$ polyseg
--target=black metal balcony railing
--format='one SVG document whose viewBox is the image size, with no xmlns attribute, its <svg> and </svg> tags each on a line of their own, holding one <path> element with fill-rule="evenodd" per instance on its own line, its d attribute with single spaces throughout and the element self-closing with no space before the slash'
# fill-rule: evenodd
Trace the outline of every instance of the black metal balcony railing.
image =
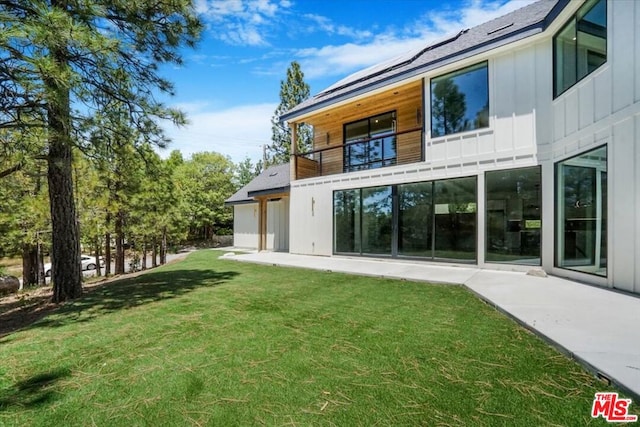
<svg viewBox="0 0 640 427">
<path fill-rule="evenodd" d="M 295 179 L 300 179 L 358 171 L 419 162 L 424 160 L 423 128 L 415 128 L 393 133 L 389 133 L 340 145 L 318 149 L 305 153 L 296 154 L 294 158 L 296 174 Z"/>
</svg>

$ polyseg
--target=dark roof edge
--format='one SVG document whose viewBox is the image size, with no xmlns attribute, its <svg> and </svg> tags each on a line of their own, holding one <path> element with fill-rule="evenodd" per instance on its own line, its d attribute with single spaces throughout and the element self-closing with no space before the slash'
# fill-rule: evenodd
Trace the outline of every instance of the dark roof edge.
<svg viewBox="0 0 640 427">
<path fill-rule="evenodd" d="M 280 121 L 286 121 L 292 118 L 303 115 L 341 101 L 349 99 L 377 88 L 383 87 L 431 70 L 437 66 L 450 64 L 454 60 L 460 60 L 489 51 L 493 48 L 500 47 L 526 38 L 544 32 L 570 2 L 572 0 L 560 0 L 551 10 L 544 19 L 536 23 L 513 32 L 474 46 L 456 53 L 416 67 L 360 87 L 351 91 L 343 93 L 333 98 L 327 99 L 290 113 L 286 113 L 280 116 Z"/>
<path fill-rule="evenodd" d="M 283 187 L 273 188 L 261 190 L 251 191 L 246 194 L 251 197 L 282 193 L 287 192 L 290 190 L 290 186 L 285 186 Z"/>
<path fill-rule="evenodd" d="M 259 202 L 257 200 L 249 199 L 243 199 L 245 200 L 230 201 L 226 201 L 224 202 L 224 206 L 227 207 L 237 205 L 250 204 Z"/>
<path fill-rule="evenodd" d="M 572 0 L 560 0 L 551 10 L 547 15 L 543 21 L 544 24 L 543 31 L 547 29 L 551 24 L 560 14 L 571 1 Z"/>
</svg>

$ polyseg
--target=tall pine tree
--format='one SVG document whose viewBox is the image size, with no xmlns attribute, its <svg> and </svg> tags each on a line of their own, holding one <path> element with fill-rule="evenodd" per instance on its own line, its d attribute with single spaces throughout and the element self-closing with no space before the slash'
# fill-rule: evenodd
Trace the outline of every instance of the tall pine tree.
<svg viewBox="0 0 640 427">
<path fill-rule="evenodd" d="M 0 76 L 9 76 L 10 85 L 3 81 L 0 87 L 3 108 L 0 112 L 0 126 L 21 126 L 21 117 L 41 117 L 41 124 L 47 131 L 46 153 L 48 168 L 48 182 L 52 228 L 52 280 L 54 284 L 53 302 L 76 298 L 81 294 L 80 243 L 72 176 L 72 154 L 80 136 L 80 124 L 99 107 L 101 98 L 113 98 L 122 103 L 133 126 L 151 142 L 163 145 L 166 141 L 155 117 L 183 123 L 185 118 L 177 111 L 167 108 L 154 98 L 156 91 L 172 94 L 172 84 L 159 76 L 159 65 L 163 63 L 181 63 L 180 50 L 185 46 L 194 46 L 203 27 L 196 14 L 193 0 L 154 1 L 150 0 L 123 1 L 119 0 L 88 1 L 58 0 L 34 1 L 8 0 L 0 3 Z"/>
<path fill-rule="evenodd" d="M 272 143 L 267 149 L 267 165 L 280 164 L 289 162 L 291 153 L 291 145 L 292 133 L 288 123 L 280 121 L 280 117 L 294 107 L 309 98 L 310 92 L 310 87 L 304 80 L 304 75 L 298 62 L 293 61 L 287 70 L 286 76 L 286 80 L 281 81 L 280 90 L 280 103 L 276 109 L 272 118 Z M 298 153 L 305 153 L 312 149 L 313 128 L 309 125 L 303 124 L 299 124 L 297 130 L 297 149 Z"/>
</svg>

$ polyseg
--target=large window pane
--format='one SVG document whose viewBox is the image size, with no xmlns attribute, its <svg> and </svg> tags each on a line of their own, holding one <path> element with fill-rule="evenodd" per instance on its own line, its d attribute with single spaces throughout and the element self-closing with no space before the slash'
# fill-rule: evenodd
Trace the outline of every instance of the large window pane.
<svg viewBox="0 0 640 427">
<path fill-rule="evenodd" d="M 486 172 L 486 260 L 492 262 L 509 262 L 523 264 L 540 265 L 541 197 L 540 187 L 541 183 L 540 167 L 535 167 L 528 168 Z"/>
<path fill-rule="evenodd" d="M 398 201 L 399 205 L 398 214 L 398 234 L 398 254 L 404 256 L 427 257 L 432 257 L 432 233 L 433 229 L 432 212 L 432 182 L 422 182 L 424 183 L 407 184 L 398 186 Z"/>
<path fill-rule="evenodd" d="M 556 167 L 557 203 L 557 223 L 556 262 L 559 267 L 606 276 L 607 272 L 607 247 L 606 243 L 607 211 L 607 159 L 606 146 L 558 163 Z"/>
<path fill-rule="evenodd" d="M 488 127 L 489 123 L 488 69 L 487 62 L 479 64 L 438 77 L 431 80 L 431 136 L 436 137 L 464 131 Z"/>
<path fill-rule="evenodd" d="M 434 216 L 435 226 L 434 257 L 439 258 L 457 260 L 476 260 L 476 177 L 436 181 L 434 185 Z"/>
<path fill-rule="evenodd" d="M 606 62 L 607 56 L 607 27 L 606 0 L 588 0 L 555 36 L 553 41 L 554 51 L 554 96 L 559 95 Z"/>
<path fill-rule="evenodd" d="M 560 94 L 572 86 L 576 81 L 577 70 L 576 49 L 577 43 L 575 21 L 570 21 L 565 28 L 560 31 L 554 40 L 555 52 L 555 65 L 556 69 L 555 76 L 555 93 Z"/>
<path fill-rule="evenodd" d="M 360 253 L 360 189 L 356 190 L 346 190 L 334 192 L 334 238 L 335 252 L 348 253 Z"/>
<path fill-rule="evenodd" d="M 392 228 L 392 189 L 389 185 L 384 187 L 378 187 L 362 189 L 362 252 L 366 254 L 391 254 Z"/>
<path fill-rule="evenodd" d="M 396 162 L 396 136 L 387 136 L 395 132 L 395 112 L 389 112 L 354 122 L 345 125 L 344 171 L 346 172 L 378 168 L 395 164 Z"/>
</svg>

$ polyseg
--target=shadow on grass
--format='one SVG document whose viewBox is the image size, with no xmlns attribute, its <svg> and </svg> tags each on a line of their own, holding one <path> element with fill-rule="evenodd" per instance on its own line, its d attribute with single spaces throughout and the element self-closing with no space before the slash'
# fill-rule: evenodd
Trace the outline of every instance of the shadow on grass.
<svg viewBox="0 0 640 427">
<path fill-rule="evenodd" d="M 53 401 L 58 393 L 55 390 L 55 383 L 61 379 L 70 376 L 70 369 L 58 369 L 38 374 L 24 380 L 18 382 L 6 390 L 0 390 L 0 411 L 6 410 L 11 407 L 28 408 L 35 408 Z"/>
<path fill-rule="evenodd" d="M 0 332 L 7 334 L 26 326 L 34 328 L 51 327 L 57 327 L 73 323 L 89 321 L 104 314 L 181 296 L 198 288 L 218 286 L 233 278 L 240 273 L 234 271 L 192 270 L 177 270 L 150 272 L 134 277 L 112 281 L 92 287 L 81 298 L 60 306 L 52 304 L 46 304 L 46 309 L 41 305 L 37 314 L 33 313 L 32 322 L 16 322 L 15 327 L 10 327 L 10 322 L 0 327 Z M 28 313 L 19 313 L 19 315 L 28 320 Z"/>
</svg>

